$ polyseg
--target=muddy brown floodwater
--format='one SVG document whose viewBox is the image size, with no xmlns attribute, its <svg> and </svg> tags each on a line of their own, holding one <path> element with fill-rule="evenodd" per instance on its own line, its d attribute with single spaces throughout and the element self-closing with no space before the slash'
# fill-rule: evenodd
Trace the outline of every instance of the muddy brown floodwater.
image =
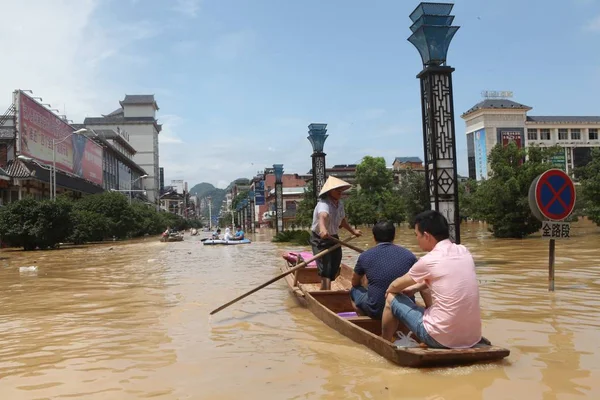
<svg viewBox="0 0 600 400">
<path fill-rule="evenodd" d="M 187 235 L 184 242 L 160 243 L 157 238 L 52 251 L 24 252 L 4 249 L 0 253 L 0 399 L 278 399 L 567 399 L 600 398 L 600 230 L 589 222 L 576 223 L 571 240 L 557 242 L 556 292 L 548 293 L 548 242 L 536 236 L 523 240 L 497 240 L 489 237 L 483 224 L 471 223 L 462 226 L 463 241 L 476 257 L 481 292 L 484 333 L 493 343 L 511 349 L 511 355 L 504 362 L 452 368 L 419 370 L 398 367 L 334 331 L 296 303 L 281 280 L 209 318 L 209 311 L 278 274 L 282 251 L 301 248 L 271 244 L 269 231 L 255 234 L 251 245 L 225 246 L 202 246 L 200 238 Z M 403 226 L 398 233 L 396 243 L 404 244 L 419 255 L 413 232 Z M 352 266 L 357 255 L 345 248 L 344 261 Z M 354 243 L 366 247 L 372 244 L 369 234 Z M 37 271 L 20 271 L 20 267 L 35 266 Z"/>
</svg>

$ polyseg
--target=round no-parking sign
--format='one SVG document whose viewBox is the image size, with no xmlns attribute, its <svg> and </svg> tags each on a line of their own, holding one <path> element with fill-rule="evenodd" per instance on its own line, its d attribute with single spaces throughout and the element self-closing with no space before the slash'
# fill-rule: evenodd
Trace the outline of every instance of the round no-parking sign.
<svg viewBox="0 0 600 400">
<path fill-rule="evenodd" d="M 529 192 L 529 205 L 535 217 L 542 221 L 547 220 L 560 221 L 568 217 L 574 209 L 576 196 L 573 182 L 569 176 L 563 171 L 558 169 L 551 169 L 538 176 L 531 184 Z"/>
</svg>

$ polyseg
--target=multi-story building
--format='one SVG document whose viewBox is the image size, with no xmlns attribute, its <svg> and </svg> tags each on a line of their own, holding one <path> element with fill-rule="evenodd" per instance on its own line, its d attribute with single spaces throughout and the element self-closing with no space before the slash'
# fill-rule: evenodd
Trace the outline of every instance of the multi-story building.
<svg viewBox="0 0 600 400">
<path fill-rule="evenodd" d="M 143 189 L 147 192 L 148 200 L 157 204 L 160 194 L 159 151 L 158 136 L 162 128 L 156 118 L 156 113 L 159 109 L 153 95 L 126 95 L 124 99 L 119 102 L 121 107 L 109 114 L 98 117 L 86 118 L 83 123 L 87 128 L 96 129 L 109 129 L 119 133 L 124 131 L 127 135 L 129 144 L 136 150 L 133 160 L 149 174 L 143 181 Z"/>
<path fill-rule="evenodd" d="M 473 179 L 487 179 L 490 173 L 489 169 L 488 156 L 492 148 L 499 143 L 504 145 L 514 141 L 519 147 L 534 146 L 541 146 L 548 147 L 557 145 L 564 149 L 551 160 L 556 167 L 560 168 L 572 175 L 573 169 L 581 165 L 585 165 L 589 161 L 591 148 L 600 146 L 599 134 L 600 128 L 600 116 L 532 116 L 527 114 L 533 108 L 507 99 L 485 99 L 464 113 L 462 117 L 466 122 L 467 145 L 469 177 Z"/>
<path fill-rule="evenodd" d="M 68 192 L 77 197 L 87 194 L 103 192 L 103 162 L 104 156 L 102 147 L 77 132 L 75 126 L 69 123 L 65 116 L 58 115 L 41 103 L 41 98 L 30 95 L 19 89 L 13 92 L 13 103 L 0 118 L 0 197 L 0 203 L 4 204 L 21 199 L 26 196 L 41 199 L 51 197 L 55 189 L 57 195 Z M 52 184 L 52 175 L 56 175 L 56 184 Z M 51 173 L 55 164 L 55 174 Z"/>
<path fill-rule="evenodd" d="M 132 199 L 136 198 L 145 201 L 149 201 L 143 187 L 143 181 L 148 175 L 145 170 L 138 165 L 133 161 L 136 151 L 129 143 L 125 132 L 121 131 L 117 132 L 112 130 L 104 129 L 100 129 L 94 130 L 90 129 L 84 134 L 90 139 L 102 146 L 104 150 L 103 169 L 103 186 L 105 190 L 115 190 L 123 193 Z M 72 125 L 76 130 L 85 126 L 82 125 Z"/>
</svg>

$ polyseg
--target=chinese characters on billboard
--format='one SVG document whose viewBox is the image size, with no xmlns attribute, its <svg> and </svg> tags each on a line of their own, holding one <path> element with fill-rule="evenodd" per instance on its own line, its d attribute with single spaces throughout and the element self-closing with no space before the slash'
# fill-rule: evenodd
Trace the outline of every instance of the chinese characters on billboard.
<svg viewBox="0 0 600 400">
<path fill-rule="evenodd" d="M 58 170 L 70 173 L 102 186 L 102 180 L 103 148 L 83 135 L 71 135 L 75 129 L 24 93 L 20 91 L 17 94 L 19 144 L 20 154 L 30 157 L 42 163 L 50 165 L 53 159 L 53 138 L 56 142 L 63 141 L 56 145 L 56 165 Z"/>
</svg>

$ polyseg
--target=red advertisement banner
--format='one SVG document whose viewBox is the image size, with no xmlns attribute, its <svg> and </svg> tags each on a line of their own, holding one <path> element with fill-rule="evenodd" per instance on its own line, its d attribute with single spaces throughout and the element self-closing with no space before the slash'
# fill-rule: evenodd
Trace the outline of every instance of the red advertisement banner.
<svg viewBox="0 0 600 400">
<path fill-rule="evenodd" d="M 32 158 L 44 164 L 51 165 L 53 158 L 53 138 L 55 142 L 56 169 L 73 174 L 97 184 L 102 185 L 102 172 L 103 148 L 83 135 L 71 135 L 74 130 L 70 125 L 22 92 L 18 92 L 17 100 L 18 108 L 19 153 Z"/>
</svg>

